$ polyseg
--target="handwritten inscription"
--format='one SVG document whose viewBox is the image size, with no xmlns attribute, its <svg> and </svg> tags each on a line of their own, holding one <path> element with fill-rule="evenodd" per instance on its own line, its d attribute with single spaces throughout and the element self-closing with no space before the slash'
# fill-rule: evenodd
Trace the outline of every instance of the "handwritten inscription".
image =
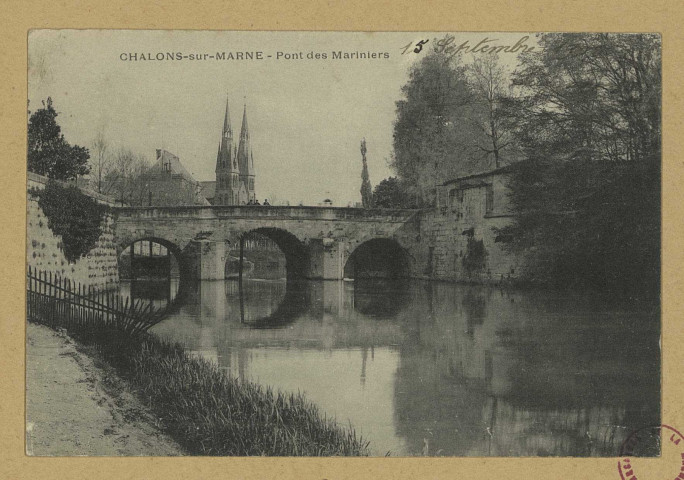
<svg viewBox="0 0 684 480">
<path fill-rule="evenodd" d="M 495 38 L 484 37 L 476 43 L 468 41 L 456 45 L 456 36 L 449 34 L 442 38 L 433 40 L 433 50 L 437 53 L 444 54 L 451 57 L 461 54 L 478 54 L 519 53 L 533 51 L 535 47 L 526 43 L 530 40 L 530 36 L 523 36 L 512 44 L 502 44 Z M 417 42 L 411 42 L 402 48 L 402 55 L 414 53 L 419 55 L 423 50 L 423 46 L 427 44 L 430 40 L 421 40 Z"/>
<path fill-rule="evenodd" d="M 412 51 L 417 54 L 421 52 L 423 48 L 424 45 L 428 42 L 429 42 L 429 38 L 428 40 L 422 40 L 416 43 L 411 42 L 404 47 L 402 52 L 402 56 L 403 55 L 410 52 L 408 51 L 413 47 L 414 47 Z"/>
</svg>

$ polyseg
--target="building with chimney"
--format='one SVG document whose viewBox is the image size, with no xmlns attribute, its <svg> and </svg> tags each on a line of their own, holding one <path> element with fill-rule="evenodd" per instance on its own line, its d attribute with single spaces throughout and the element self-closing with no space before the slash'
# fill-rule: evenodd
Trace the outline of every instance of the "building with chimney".
<svg viewBox="0 0 684 480">
<path fill-rule="evenodd" d="M 200 184 L 187 170 L 176 155 L 164 149 L 157 149 L 155 162 L 139 179 L 140 186 L 138 198 L 130 198 L 132 204 L 139 205 L 164 206 L 199 205 L 203 205 L 207 203 L 201 194 Z"/>
<path fill-rule="evenodd" d="M 244 105 L 242 123 L 239 137 L 236 144 L 231 124 L 228 99 L 226 102 L 223 127 L 218 149 L 215 171 L 216 175 L 216 180 L 212 182 L 202 182 L 202 193 L 212 205 L 243 205 L 256 201 L 255 186 L 255 177 L 254 164 L 247 118 L 246 105 Z"/>
</svg>

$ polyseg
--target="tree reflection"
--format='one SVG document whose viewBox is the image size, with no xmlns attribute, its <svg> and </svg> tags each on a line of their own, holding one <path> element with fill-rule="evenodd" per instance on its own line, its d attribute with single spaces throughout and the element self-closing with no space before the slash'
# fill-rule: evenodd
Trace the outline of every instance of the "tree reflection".
<svg viewBox="0 0 684 480">
<path fill-rule="evenodd" d="M 463 294 L 443 298 L 437 286 L 435 294 L 441 306 L 432 320 L 427 319 L 410 329 L 420 328 L 421 335 L 409 335 L 402 347 L 395 388 L 395 412 L 397 432 L 408 439 L 411 451 L 425 451 L 426 440 L 430 446 L 428 454 L 518 456 L 530 455 L 615 456 L 629 430 L 639 425 L 659 423 L 659 362 L 657 321 L 639 314 L 614 314 L 594 310 L 587 311 L 575 303 L 572 311 L 553 298 L 532 302 L 522 294 L 502 294 L 491 289 L 461 290 Z"/>
</svg>

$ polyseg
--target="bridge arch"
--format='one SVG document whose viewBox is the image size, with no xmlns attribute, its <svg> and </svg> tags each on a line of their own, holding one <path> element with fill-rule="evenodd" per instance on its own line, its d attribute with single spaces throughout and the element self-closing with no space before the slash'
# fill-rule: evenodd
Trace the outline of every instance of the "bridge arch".
<svg viewBox="0 0 684 480">
<path fill-rule="evenodd" d="M 273 241 L 279 248 L 285 257 L 287 275 L 287 279 L 305 277 L 309 262 L 309 253 L 307 247 L 297 236 L 284 229 L 276 227 L 257 227 L 243 232 L 240 236 L 240 241 L 251 234 L 259 234 Z"/>
<path fill-rule="evenodd" d="M 174 257 L 178 265 L 180 279 L 185 282 L 189 277 L 189 266 L 181 249 L 175 243 L 163 238 L 155 236 L 140 236 L 142 237 L 131 239 L 127 239 L 117 244 L 117 261 L 121 261 L 122 254 L 129 248 L 132 250 L 135 244 L 139 242 L 149 242 L 160 245 L 166 248 L 169 253 Z"/>
<path fill-rule="evenodd" d="M 407 250 L 395 239 L 383 237 L 379 238 L 372 238 L 362 242 L 349 255 L 344 267 L 344 278 L 405 278 L 410 276 L 411 257 Z"/>
</svg>

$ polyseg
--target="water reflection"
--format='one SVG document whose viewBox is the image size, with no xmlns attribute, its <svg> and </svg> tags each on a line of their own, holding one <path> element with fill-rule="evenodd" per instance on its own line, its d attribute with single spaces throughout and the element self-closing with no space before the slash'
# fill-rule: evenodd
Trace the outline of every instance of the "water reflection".
<svg viewBox="0 0 684 480">
<path fill-rule="evenodd" d="M 178 295 L 180 283 L 178 278 L 166 278 L 155 280 L 133 280 L 121 281 L 119 290 L 121 294 L 128 296 L 134 300 L 139 300 L 146 304 L 150 304 L 156 309 L 162 309 L 171 303 Z"/>
<path fill-rule="evenodd" d="M 396 283 L 368 280 L 361 283 L 245 281 L 241 292 L 237 281 L 201 282 L 174 300 L 178 311 L 153 329 L 161 336 L 183 343 L 188 349 L 210 359 L 230 373 L 287 391 L 302 391 L 324 411 L 345 424 L 348 420 L 371 442 L 374 454 L 486 456 L 616 456 L 620 444 L 632 429 L 660 423 L 660 383 L 659 316 L 657 307 L 571 295 L 502 291 L 493 288 L 405 281 Z M 135 295 L 145 290 L 130 288 Z"/>
</svg>

